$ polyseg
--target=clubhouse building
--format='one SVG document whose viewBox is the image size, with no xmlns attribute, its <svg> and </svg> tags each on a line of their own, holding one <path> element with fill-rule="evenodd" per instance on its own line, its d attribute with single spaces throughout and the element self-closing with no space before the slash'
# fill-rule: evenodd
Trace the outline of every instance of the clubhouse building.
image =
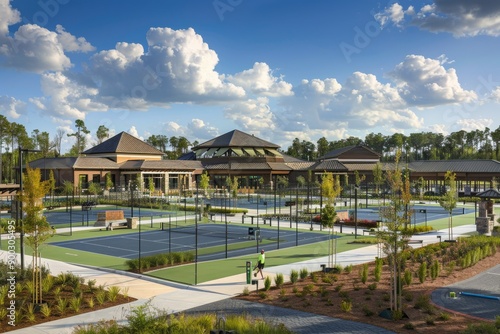
<svg viewBox="0 0 500 334">
<path fill-rule="evenodd" d="M 48 179 L 51 170 L 56 181 L 56 187 L 61 187 L 65 181 L 73 182 L 76 192 L 86 189 L 90 182 L 98 183 L 105 189 L 107 179 L 111 180 L 114 191 L 127 191 L 133 182 L 137 182 L 142 189 L 147 189 L 150 184 L 154 184 L 154 195 L 170 194 L 185 190 L 196 188 L 197 175 L 207 172 L 210 177 L 211 187 L 222 188 L 226 185 L 226 177 L 237 178 L 241 189 L 273 188 L 279 176 L 284 176 L 288 178 L 290 186 L 296 186 L 299 175 L 307 178 L 310 174 L 318 181 L 322 173 L 327 172 L 347 176 L 350 184 L 354 183 L 355 171 L 366 177 L 365 184 L 370 184 L 373 180 L 373 170 L 380 161 L 380 154 L 363 145 L 345 147 L 329 152 L 315 161 L 306 161 L 291 157 L 281 152 L 277 145 L 238 130 L 233 130 L 196 146 L 177 160 L 165 160 L 163 152 L 127 133 L 123 132 L 85 151 L 78 157 L 44 158 L 29 162 L 30 167 L 41 169 L 42 179 Z M 404 164 L 409 171 L 411 180 L 424 180 L 423 191 L 438 193 L 443 184 L 445 172 L 451 171 L 456 174 L 457 188 L 462 195 L 471 195 L 492 188 L 494 179 L 500 178 L 500 162 L 493 160 L 445 160 L 441 161 L 415 161 Z M 393 169 L 393 163 L 381 163 L 382 170 Z"/>
</svg>

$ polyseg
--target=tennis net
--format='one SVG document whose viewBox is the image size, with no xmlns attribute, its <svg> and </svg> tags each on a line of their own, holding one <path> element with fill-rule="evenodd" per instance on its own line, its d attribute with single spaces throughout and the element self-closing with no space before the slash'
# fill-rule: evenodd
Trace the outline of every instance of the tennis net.
<svg viewBox="0 0 500 334">
<path fill-rule="evenodd" d="M 178 233 L 195 235 L 196 234 L 212 237 L 234 239 L 242 239 L 253 240 L 256 238 L 262 238 L 261 230 L 257 228 L 228 225 L 223 224 L 201 223 L 196 224 L 194 223 L 182 223 L 178 224 L 166 222 L 162 222 L 161 227 L 161 231 L 167 231 L 173 234 Z"/>
</svg>

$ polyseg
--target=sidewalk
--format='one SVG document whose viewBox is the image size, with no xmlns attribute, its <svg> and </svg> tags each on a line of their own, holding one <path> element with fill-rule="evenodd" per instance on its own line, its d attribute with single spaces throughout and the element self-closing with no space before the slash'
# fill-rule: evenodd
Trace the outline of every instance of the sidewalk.
<svg viewBox="0 0 500 334">
<path fill-rule="evenodd" d="M 78 325 L 96 323 L 100 320 L 107 319 L 114 319 L 120 322 L 125 322 L 127 316 L 134 307 L 150 302 L 153 307 L 173 313 L 179 312 L 222 301 L 233 297 L 242 293 L 245 287 L 251 290 L 257 287 L 246 284 L 246 277 L 244 273 L 192 286 L 169 282 L 132 273 L 117 271 L 106 271 L 73 265 L 53 260 L 43 259 L 44 265 L 48 267 L 53 274 L 69 271 L 86 279 L 95 279 L 98 285 L 114 285 L 124 288 L 128 288 L 128 295 L 138 299 L 131 303 L 50 322 L 24 329 L 12 331 L 9 333 L 51 334 L 72 333 L 74 327 Z M 373 261 L 378 251 L 377 246 L 373 245 L 337 254 L 336 263 L 343 266 Z M 265 273 L 273 279 L 276 273 L 282 273 L 287 278 L 292 269 L 299 270 L 306 267 L 309 271 L 321 271 L 320 265 L 327 263 L 329 257 L 322 257 L 286 265 L 266 267 Z M 447 229 L 437 232 L 413 237 L 423 241 L 423 245 L 439 242 L 438 236 L 442 236 L 443 240 L 447 239 Z M 474 225 L 467 225 L 454 228 L 454 236 L 456 237 L 476 230 Z M 339 326 L 339 319 L 324 317 L 317 321 L 336 321 L 335 326 Z M 366 325 L 365 331 L 357 331 L 357 333 L 373 333 L 374 327 Z M 0 253 L 0 259 L 5 259 L 6 252 Z M 30 263 L 31 259 L 26 255 L 26 262 Z M 356 324 L 362 328 L 365 324 Z M 413 247 L 422 247 L 418 244 Z"/>
</svg>

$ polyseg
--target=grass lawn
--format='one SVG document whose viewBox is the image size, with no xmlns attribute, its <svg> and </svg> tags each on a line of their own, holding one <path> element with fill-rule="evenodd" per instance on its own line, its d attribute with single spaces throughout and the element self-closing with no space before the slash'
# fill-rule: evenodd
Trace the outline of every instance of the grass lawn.
<svg viewBox="0 0 500 334">
<path fill-rule="evenodd" d="M 251 255 L 234 258 L 226 259 L 198 263 L 197 265 L 191 264 L 167 268 L 150 272 L 147 275 L 168 280 L 189 284 L 195 284 L 195 269 L 197 272 L 197 283 L 200 283 L 225 277 L 243 273 L 245 272 L 246 261 L 251 261 L 254 265 L 257 255 Z M 324 241 L 316 243 L 277 250 L 273 250 L 266 252 L 266 265 L 269 267 L 293 263 L 308 260 L 314 258 L 328 256 L 328 242 Z M 366 244 L 355 244 L 351 243 L 354 239 L 354 235 L 338 235 L 342 237 L 337 239 L 337 251 L 338 253 L 357 248 L 366 247 Z"/>
<path fill-rule="evenodd" d="M 195 284 L 195 269 L 197 273 L 197 283 L 200 283 L 245 272 L 246 261 L 256 262 L 256 255 L 250 255 L 235 258 L 218 260 L 185 265 L 163 269 L 148 273 L 148 275 L 168 280 L 190 284 Z M 42 257 L 71 263 L 112 269 L 121 270 L 126 270 L 125 263 L 126 259 L 89 252 L 60 247 L 47 244 L 41 250 Z M 267 266 L 276 266 L 298 262 L 328 255 L 328 241 L 276 250 L 267 252 Z M 107 231 L 103 228 L 94 230 L 78 231 L 74 230 L 71 235 L 67 232 L 55 235 L 49 242 L 56 242 L 126 234 L 139 232 L 138 230 L 122 229 L 117 229 L 113 231 Z M 344 251 L 367 246 L 366 244 L 351 244 L 355 237 L 351 234 L 341 235 L 337 242 L 337 252 L 340 253 Z M 474 213 L 453 216 L 453 227 L 464 225 L 474 224 Z M 436 230 L 444 230 L 448 228 L 449 221 L 448 217 L 427 222 Z M 225 246 L 221 245 L 198 250 L 200 255 L 224 250 Z M 141 224 L 141 232 L 157 230 L 161 227 L 160 223 L 153 223 L 152 228 L 150 224 Z M 6 250 L 6 242 L 1 242 L 0 248 Z M 235 244 L 228 249 L 243 247 L 243 245 Z M 27 246 L 24 254 L 31 255 L 31 251 Z M 258 224 L 263 229 L 271 228 L 267 225 Z M 288 229 L 281 226 L 282 231 Z M 182 219 L 178 224 L 184 224 Z M 500 209 L 496 209 L 498 215 Z M 238 225 L 240 223 L 230 223 Z M 323 233 L 327 233 L 326 229 Z"/>
</svg>

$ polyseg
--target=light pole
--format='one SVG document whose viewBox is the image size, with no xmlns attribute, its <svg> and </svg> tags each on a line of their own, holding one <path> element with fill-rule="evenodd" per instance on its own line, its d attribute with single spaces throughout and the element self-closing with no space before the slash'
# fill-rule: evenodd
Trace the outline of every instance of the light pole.
<svg viewBox="0 0 500 334">
<path fill-rule="evenodd" d="M 355 240 L 357 237 L 357 229 L 358 225 L 357 212 L 357 204 L 358 198 L 357 194 L 358 190 L 358 186 L 356 186 L 354 187 L 355 193 L 355 198 L 354 211 L 355 229 Z"/>
<path fill-rule="evenodd" d="M 20 240 L 21 270 L 23 273 L 24 269 L 24 236 L 23 215 L 23 211 L 22 200 L 19 200 L 18 196 L 19 209 L 16 214 L 17 222 L 20 229 Z M 26 149 L 21 148 L 21 146 L 18 146 L 19 172 L 19 189 L 21 196 L 23 192 L 23 181 L 22 160 L 23 162 L 22 155 L 24 151 L 26 153 L 31 152 L 41 152 L 40 150 Z"/>
</svg>

